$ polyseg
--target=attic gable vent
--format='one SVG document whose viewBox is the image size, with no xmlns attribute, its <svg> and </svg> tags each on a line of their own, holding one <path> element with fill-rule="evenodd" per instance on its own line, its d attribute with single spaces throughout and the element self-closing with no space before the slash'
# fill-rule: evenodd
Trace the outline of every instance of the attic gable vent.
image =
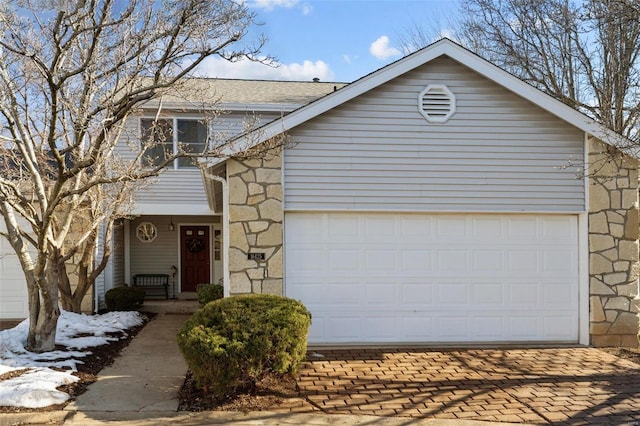
<svg viewBox="0 0 640 426">
<path fill-rule="evenodd" d="M 418 108 L 420 113 L 431 123 L 445 123 L 455 113 L 456 107 L 456 100 L 454 94 L 445 85 L 439 84 L 430 84 L 419 94 L 418 101 Z"/>
</svg>

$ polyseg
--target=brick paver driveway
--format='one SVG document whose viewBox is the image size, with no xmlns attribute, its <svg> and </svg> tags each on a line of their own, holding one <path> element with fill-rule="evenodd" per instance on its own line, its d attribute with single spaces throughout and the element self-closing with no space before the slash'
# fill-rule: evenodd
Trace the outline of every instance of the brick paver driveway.
<svg viewBox="0 0 640 426">
<path fill-rule="evenodd" d="M 310 353 L 302 369 L 298 384 L 305 401 L 290 401 L 281 409 L 296 411 L 320 410 L 326 413 L 416 417 L 420 418 L 462 419 L 545 424 L 612 424 L 640 424 L 640 365 L 592 348 L 562 348 L 554 349 L 420 350 L 317 350 L 317 354 Z"/>
</svg>

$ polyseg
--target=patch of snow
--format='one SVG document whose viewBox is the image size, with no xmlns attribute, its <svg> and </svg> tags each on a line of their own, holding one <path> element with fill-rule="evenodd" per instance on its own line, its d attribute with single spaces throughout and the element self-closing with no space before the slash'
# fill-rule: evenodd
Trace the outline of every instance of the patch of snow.
<svg viewBox="0 0 640 426">
<path fill-rule="evenodd" d="M 55 389 L 60 386 L 78 381 L 78 378 L 66 372 L 61 372 L 45 368 L 35 368 L 11 380 L 0 381 L 0 406 L 8 406 L 32 408 L 40 408 L 55 404 L 60 404 L 66 402 L 69 398 L 69 394 Z"/>
<path fill-rule="evenodd" d="M 120 332 L 143 323 L 143 316 L 137 312 L 112 312 L 101 315 L 87 315 L 61 311 L 57 326 L 56 344 L 75 350 L 67 351 L 53 351 L 39 354 L 27 351 L 25 347 L 28 333 L 29 321 L 25 320 L 12 329 L 0 331 L 0 375 L 13 371 L 29 368 L 28 372 L 11 379 L 0 381 L 0 406 L 9 406 L 39 408 L 62 403 L 69 399 L 69 395 L 55 389 L 62 385 L 75 382 L 79 379 L 71 374 L 77 370 L 77 365 L 82 363 L 81 359 L 91 353 L 87 348 L 99 346 L 119 339 L 106 334 Z M 63 368 L 63 372 L 50 369 L 52 368 Z"/>
</svg>

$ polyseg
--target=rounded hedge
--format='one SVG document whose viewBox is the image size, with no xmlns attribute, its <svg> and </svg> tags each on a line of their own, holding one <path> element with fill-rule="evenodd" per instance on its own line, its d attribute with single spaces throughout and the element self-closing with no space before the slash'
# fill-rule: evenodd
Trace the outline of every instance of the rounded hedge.
<svg viewBox="0 0 640 426">
<path fill-rule="evenodd" d="M 278 296 L 261 294 L 236 296 L 217 300 L 209 303 L 195 313 L 184 325 L 178 334 L 178 344 L 198 386 L 212 393 L 216 397 L 220 399 L 233 395 L 242 389 L 249 389 L 268 374 L 279 374 L 296 373 L 305 357 L 308 331 L 311 321 L 311 315 L 301 302 Z"/>
<path fill-rule="evenodd" d="M 145 293 L 144 289 L 137 287 L 132 287 L 122 286 L 120 287 L 116 287 L 109 290 L 105 293 L 105 302 L 106 306 L 109 311 L 129 311 L 136 310 L 144 303 Z"/>
<path fill-rule="evenodd" d="M 201 284 L 197 286 L 197 297 L 201 307 L 212 301 L 223 298 L 223 286 L 220 284 Z"/>
</svg>

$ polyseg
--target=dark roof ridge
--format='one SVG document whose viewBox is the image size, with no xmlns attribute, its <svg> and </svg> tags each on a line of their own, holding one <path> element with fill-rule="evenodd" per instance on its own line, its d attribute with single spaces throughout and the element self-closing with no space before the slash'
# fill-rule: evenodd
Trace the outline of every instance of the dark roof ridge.
<svg viewBox="0 0 640 426">
<path fill-rule="evenodd" d="M 317 81 L 309 80 L 286 80 L 268 79 L 264 79 L 256 78 L 258 79 L 244 78 L 237 78 L 215 77 L 201 77 L 185 77 L 186 80 L 215 80 L 236 81 L 259 82 L 289 83 L 304 83 L 315 84 L 319 83 L 324 84 L 349 84 L 348 82 L 332 81 L 325 81 L 321 80 Z"/>
</svg>

